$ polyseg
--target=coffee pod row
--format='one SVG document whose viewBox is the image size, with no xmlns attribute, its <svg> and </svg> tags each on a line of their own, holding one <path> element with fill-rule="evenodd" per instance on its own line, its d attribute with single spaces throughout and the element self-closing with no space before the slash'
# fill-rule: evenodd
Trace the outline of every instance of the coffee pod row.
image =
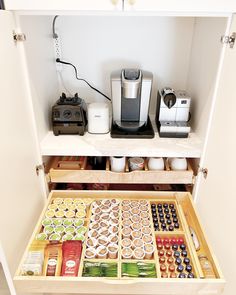
<svg viewBox="0 0 236 295">
<path fill-rule="evenodd" d="M 152 259 L 153 255 L 155 249 L 153 244 L 147 244 L 143 246 L 145 247 L 138 247 L 134 249 L 133 249 L 130 247 L 123 248 L 121 252 L 122 259 L 135 259 L 139 260 L 144 259 Z"/>
<path fill-rule="evenodd" d="M 83 204 L 87 206 L 89 206 L 92 202 L 93 200 L 90 198 L 85 198 L 81 199 L 77 198 L 56 198 L 52 200 L 52 204 L 55 204 L 59 206 L 59 205 L 64 204 L 68 206 L 69 205 L 73 205 L 71 204 L 78 205 Z"/>
<path fill-rule="evenodd" d="M 45 214 L 45 217 L 48 218 L 82 218 L 86 218 L 86 211 L 85 209 L 67 210 L 62 210 L 48 209 Z"/>
<path fill-rule="evenodd" d="M 36 240 L 48 240 L 55 241 L 64 240 L 62 241 L 69 240 L 79 240 L 84 241 L 87 228 L 84 226 L 77 227 L 73 226 L 66 226 L 68 227 L 61 225 L 56 226 L 50 225 L 48 225 L 43 228 L 43 232 L 40 233 L 36 235 Z"/>
<path fill-rule="evenodd" d="M 100 245 L 96 248 L 91 246 L 85 250 L 85 257 L 88 259 L 108 259 L 106 258 L 112 259 L 116 259 L 118 256 L 118 249 L 119 249 L 118 245 L 114 243 L 111 243 L 107 245 Z"/>
</svg>

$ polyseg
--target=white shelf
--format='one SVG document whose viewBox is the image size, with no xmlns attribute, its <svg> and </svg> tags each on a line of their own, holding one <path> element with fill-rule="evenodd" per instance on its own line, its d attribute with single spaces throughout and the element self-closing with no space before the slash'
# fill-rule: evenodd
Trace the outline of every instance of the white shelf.
<svg viewBox="0 0 236 295">
<path fill-rule="evenodd" d="M 157 132 L 153 139 L 115 139 L 110 137 L 110 134 L 96 135 L 87 133 L 83 136 L 75 135 L 63 135 L 55 136 L 51 130 L 42 141 L 41 144 L 41 152 L 43 156 L 77 155 L 86 156 L 134 156 L 179 157 L 197 158 L 200 157 L 202 148 L 202 143 L 198 137 L 194 133 L 190 133 L 189 137 L 184 139 L 168 138 L 160 138 Z"/>
</svg>

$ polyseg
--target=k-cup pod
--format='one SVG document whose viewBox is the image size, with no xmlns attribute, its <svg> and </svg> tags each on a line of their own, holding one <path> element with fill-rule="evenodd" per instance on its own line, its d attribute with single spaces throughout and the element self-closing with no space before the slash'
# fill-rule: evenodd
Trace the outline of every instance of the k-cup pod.
<svg viewBox="0 0 236 295">
<path fill-rule="evenodd" d="M 121 245 L 123 248 L 130 248 L 132 244 L 132 241 L 128 238 L 124 238 L 123 240 L 122 238 Z"/>
<path fill-rule="evenodd" d="M 142 234 L 141 231 L 132 231 L 131 236 L 133 240 L 142 238 Z"/>
<path fill-rule="evenodd" d="M 66 232 L 64 233 L 68 233 L 73 234 L 75 231 L 75 227 L 73 226 L 70 226 L 66 227 L 64 231 Z"/>
<path fill-rule="evenodd" d="M 144 245 L 145 259 L 151 259 L 153 255 L 154 251 L 154 247 L 153 244 L 146 244 Z"/>
<path fill-rule="evenodd" d="M 88 236 L 92 238 L 97 238 L 98 236 L 98 230 L 92 229 L 94 230 L 89 230 L 88 232 Z"/>
<path fill-rule="evenodd" d="M 65 212 L 65 217 L 67 218 L 71 218 L 75 217 L 75 211 L 71 210 L 69 210 Z"/>
<path fill-rule="evenodd" d="M 75 219 L 74 218 L 73 223 L 75 227 L 80 227 L 84 225 L 84 220 L 82 219 Z"/>
<path fill-rule="evenodd" d="M 78 211 L 76 214 L 76 217 L 79 218 L 85 218 L 86 216 L 86 211 L 84 210 L 80 210 L 82 211 Z"/>
<path fill-rule="evenodd" d="M 61 234 L 65 232 L 65 227 L 63 225 L 59 225 L 55 227 L 54 230 L 55 233 Z"/>
<path fill-rule="evenodd" d="M 107 247 L 108 251 L 108 258 L 112 259 L 116 259 L 117 258 L 118 250 L 119 249 L 118 245 L 114 243 L 110 243 Z"/>
<path fill-rule="evenodd" d="M 63 202 L 66 204 L 72 204 L 74 200 L 72 199 L 74 198 L 65 198 Z"/>
<path fill-rule="evenodd" d="M 51 210 L 47 210 L 45 214 L 45 217 L 50 218 L 54 217 L 55 215 L 55 210 L 49 209 Z M 64 212 L 63 215 L 64 217 Z"/>
<path fill-rule="evenodd" d="M 134 158 L 129 158 L 129 167 L 131 171 L 139 170 L 143 170 L 144 168 L 144 159 L 139 157 L 132 157 Z"/>
<path fill-rule="evenodd" d="M 149 206 L 149 202 L 146 200 L 141 200 L 139 201 L 141 206 Z"/>
<path fill-rule="evenodd" d="M 119 237 L 116 235 L 110 235 L 108 236 L 109 242 L 110 243 L 116 243 L 117 244 L 119 240 Z"/>
<path fill-rule="evenodd" d="M 144 247 L 144 243 L 142 239 L 137 238 L 133 240 L 132 243 L 132 247 L 133 249 L 138 248 L 143 248 Z"/>
<path fill-rule="evenodd" d="M 53 201 L 54 204 L 59 204 L 63 203 L 63 198 L 55 198 Z"/>
<path fill-rule="evenodd" d="M 141 217 L 138 215 L 133 215 L 131 218 L 132 222 L 135 223 L 140 222 L 141 221 Z"/>
<path fill-rule="evenodd" d="M 133 223 L 132 222 L 131 227 L 134 231 L 137 231 L 141 230 L 142 227 L 140 223 Z"/>
<path fill-rule="evenodd" d="M 53 223 L 53 219 L 51 218 L 46 218 L 42 220 L 42 225 L 44 226 L 51 225 Z"/>
<path fill-rule="evenodd" d="M 91 247 L 89 249 L 88 247 L 85 251 L 85 256 L 86 258 L 91 259 L 95 258 L 97 254 L 95 249 Z"/>
<path fill-rule="evenodd" d="M 152 231 L 150 227 L 142 227 L 142 230 L 141 230 L 144 235 L 151 235 L 152 233 Z"/>
<path fill-rule="evenodd" d="M 96 250 L 98 259 L 106 259 L 108 254 L 108 250 L 106 246 L 100 245 Z"/>
<path fill-rule="evenodd" d="M 111 171 L 116 172 L 124 172 L 125 169 L 126 159 L 125 157 L 117 156 L 112 156 L 114 157 L 110 157 Z"/>
<path fill-rule="evenodd" d="M 114 225 L 111 225 L 109 228 L 109 230 L 110 234 L 115 235 L 113 234 L 118 234 L 118 229 L 119 231 L 118 226 Z"/>
<path fill-rule="evenodd" d="M 133 252 L 131 248 L 123 248 L 121 252 L 122 258 L 124 259 L 128 259 L 132 258 L 133 254 Z"/>
<path fill-rule="evenodd" d="M 91 247 L 95 248 L 97 246 L 98 242 L 96 238 L 88 238 L 86 242 L 86 245 L 89 249 Z"/>
<path fill-rule="evenodd" d="M 140 213 L 140 209 L 135 207 L 136 208 L 132 208 L 131 210 L 131 214 L 134 215 L 139 215 Z"/>
<path fill-rule="evenodd" d="M 152 244 L 153 243 L 153 239 L 151 235 L 147 234 L 148 235 L 144 235 L 143 234 L 142 239 L 145 245 L 146 244 Z"/>
<path fill-rule="evenodd" d="M 51 210 L 57 210 L 58 209 L 58 205 L 56 204 L 50 204 L 49 206 L 48 204 L 48 209 Z"/>
<path fill-rule="evenodd" d="M 144 258 L 145 257 L 145 253 L 143 248 L 135 248 L 133 251 L 133 255 L 135 259 L 139 260 Z"/>
<path fill-rule="evenodd" d="M 150 226 L 151 224 L 149 220 L 150 219 L 143 219 L 142 218 L 141 223 L 143 227 Z"/>
<path fill-rule="evenodd" d="M 92 214 L 96 214 L 94 215 L 101 213 L 101 211 L 100 207 L 93 207 L 92 210 Z"/>
<path fill-rule="evenodd" d="M 181 171 L 182 170 L 186 170 L 187 168 L 187 162 L 186 158 L 172 158 L 170 161 L 169 159 L 171 170 Z"/>
<path fill-rule="evenodd" d="M 69 240 L 73 240 L 74 237 L 73 234 L 68 233 L 68 234 L 63 235 L 62 240 L 63 241 Z"/>
<path fill-rule="evenodd" d="M 67 210 L 67 204 L 61 203 L 63 204 L 59 204 L 58 206 L 58 210 L 62 210 L 63 211 Z"/>
<path fill-rule="evenodd" d="M 55 217 L 60 218 L 64 217 L 66 212 L 67 211 L 59 210 L 55 212 Z"/>
<path fill-rule="evenodd" d="M 133 208 L 139 208 L 140 204 L 138 201 L 133 200 L 130 202 L 130 206 Z"/>
<path fill-rule="evenodd" d="M 93 221 L 95 222 L 90 223 L 89 228 L 90 229 L 94 229 L 99 230 L 100 227 L 99 222 Z"/>
<path fill-rule="evenodd" d="M 131 208 L 131 206 L 127 205 L 122 205 L 122 211 L 125 212 L 130 212 Z"/>
<path fill-rule="evenodd" d="M 132 222 L 128 217 L 127 219 L 123 219 L 122 222 L 122 226 L 125 227 L 130 227 L 132 223 Z"/>
<path fill-rule="evenodd" d="M 122 213 L 122 217 L 123 219 L 127 219 L 131 217 L 131 216 L 130 212 L 125 211 L 125 212 Z"/>
<path fill-rule="evenodd" d="M 101 219 L 102 220 L 109 220 L 110 218 L 110 214 L 108 213 L 103 213 L 103 215 L 102 213 L 100 217 Z"/>
<path fill-rule="evenodd" d="M 49 238 L 50 241 L 57 241 L 61 240 L 61 235 L 58 233 L 54 233 L 50 235 Z"/>
<path fill-rule="evenodd" d="M 105 246 L 109 243 L 109 241 L 108 237 L 104 236 L 101 236 L 97 238 L 98 242 L 98 245 Z"/>
<path fill-rule="evenodd" d="M 149 157 L 148 164 L 148 169 L 151 170 L 164 170 L 164 162 L 163 158 L 157 157 L 151 157 L 150 159 Z"/>
<path fill-rule="evenodd" d="M 108 237 L 110 234 L 109 229 L 106 227 L 101 228 L 99 230 L 99 234 L 100 236 L 104 236 Z"/>
<path fill-rule="evenodd" d="M 100 223 L 100 228 L 109 227 L 110 225 L 110 224 L 108 220 L 101 220 Z"/>
<path fill-rule="evenodd" d="M 126 227 L 122 229 L 122 237 L 125 238 L 129 238 L 131 234 L 131 228 L 127 227 Z"/>
<path fill-rule="evenodd" d="M 70 226 L 74 225 L 73 224 L 73 219 L 64 219 L 63 221 L 63 225 L 67 227 Z"/>
</svg>

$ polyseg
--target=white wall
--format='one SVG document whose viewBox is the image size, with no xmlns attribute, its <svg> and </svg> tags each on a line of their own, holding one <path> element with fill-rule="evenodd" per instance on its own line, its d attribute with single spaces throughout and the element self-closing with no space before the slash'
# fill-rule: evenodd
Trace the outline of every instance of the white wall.
<svg viewBox="0 0 236 295">
<path fill-rule="evenodd" d="M 73 63 L 77 66 L 80 77 L 86 78 L 93 84 L 110 96 L 110 77 L 111 71 L 127 67 L 138 67 L 152 72 L 154 75 L 151 110 L 154 111 L 156 99 L 157 88 L 169 85 L 175 88 L 185 88 L 186 84 L 188 69 L 194 20 L 190 18 L 146 17 L 137 17 L 85 16 L 60 16 L 57 20 L 57 31 L 61 39 L 62 56 L 64 59 Z M 62 73 L 66 84 L 73 93 L 77 92 L 88 101 L 103 101 L 102 97 L 91 90 L 81 82 L 75 80 L 73 68 L 68 67 L 64 67 Z"/>
</svg>

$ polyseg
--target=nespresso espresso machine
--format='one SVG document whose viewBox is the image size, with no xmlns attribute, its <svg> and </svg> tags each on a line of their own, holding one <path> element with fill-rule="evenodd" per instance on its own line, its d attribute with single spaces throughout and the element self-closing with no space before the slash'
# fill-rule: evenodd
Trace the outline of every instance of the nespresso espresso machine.
<svg viewBox="0 0 236 295">
<path fill-rule="evenodd" d="M 153 129 L 148 115 L 152 84 L 152 73 L 138 69 L 122 69 L 124 70 L 114 71 L 111 75 L 112 105 L 113 115 L 111 132 L 111 136 L 114 137 L 141 138 L 139 137 L 150 138 L 154 137 Z"/>
<path fill-rule="evenodd" d="M 191 99 L 186 91 L 175 91 L 171 88 L 167 87 L 158 92 L 157 101 L 156 118 L 156 122 L 160 137 L 179 138 L 187 138 L 190 131 L 190 127 L 188 122 L 189 120 L 189 111 Z"/>
</svg>

